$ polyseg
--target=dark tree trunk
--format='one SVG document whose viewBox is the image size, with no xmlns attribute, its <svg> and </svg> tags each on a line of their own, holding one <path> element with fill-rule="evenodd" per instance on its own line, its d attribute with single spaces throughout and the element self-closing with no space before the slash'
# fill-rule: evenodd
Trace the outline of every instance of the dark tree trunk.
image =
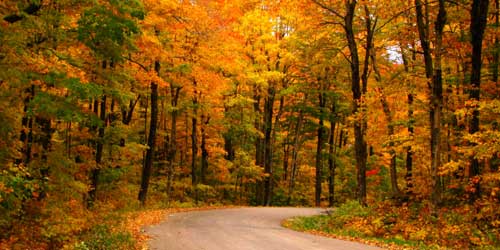
<svg viewBox="0 0 500 250">
<path fill-rule="evenodd" d="M 300 110 L 295 128 L 294 135 L 294 145 L 292 149 L 292 153 L 291 172 L 290 176 L 291 175 L 288 188 L 288 193 L 287 204 L 289 205 L 291 204 L 291 200 L 294 189 L 295 184 L 295 180 L 298 169 L 297 159 L 299 150 L 300 136 L 301 127 L 302 127 L 303 114 L 302 110 Z"/>
<path fill-rule="evenodd" d="M 288 135 L 285 139 L 285 141 L 283 147 L 283 171 L 284 171 L 283 175 L 283 179 L 285 182 L 288 178 L 289 173 L 289 165 L 290 151 L 290 147 L 289 138 Z"/>
<path fill-rule="evenodd" d="M 491 65 L 492 77 L 493 82 L 495 82 L 496 86 L 496 97 L 497 99 L 500 95 L 499 77 L 500 52 L 500 40 L 498 36 L 496 34 L 495 38 L 493 54 L 493 64 Z M 499 0 L 495 0 L 495 31 L 497 31 L 500 26 L 500 2 Z"/>
<path fill-rule="evenodd" d="M 145 205 L 146 201 L 149 184 L 150 174 L 151 176 L 152 167 L 154 159 L 155 146 L 157 125 L 158 123 L 158 84 L 152 81 L 150 86 L 151 90 L 151 113 L 149 135 L 147 140 L 148 142 L 148 148 L 146 152 L 146 155 L 142 172 L 141 184 L 139 193 L 138 198 L 142 205 Z M 155 60 L 155 72 L 159 77 L 160 69 L 160 62 Z"/>
<path fill-rule="evenodd" d="M 333 207 L 335 200 L 334 192 L 335 190 L 334 186 L 335 184 L 336 157 L 335 132 L 336 128 L 336 123 L 334 117 L 336 108 L 336 104 L 337 103 L 333 102 L 331 109 L 330 129 L 329 138 L 328 145 L 329 143 L 329 151 L 328 164 L 329 168 L 328 189 L 329 193 L 328 198 L 330 208 L 331 207 Z"/>
<path fill-rule="evenodd" d="M 446 23 L 446 19 L 445 0 L 439 0 L 439 9 L 437 18 L 435 22 L 435 30 L 436 36 L 435 49 L 434 72 L 432 83 L 432 92 L 430 106 L 431 141 L 431 174 L 433 181 L 432 185 L 433 189 L 431 199 L 434 205 L 437 206 L 441 198 L 441 182 L 438 173 L 439 166 L 441 165 L 440 159 L 441 155 L 441 126 L 443 102 L 442 71 L 441 66 L 443 30 Z"/>
<path fill-rule="evenodd" d="M 262 112 L 260 107 L 261 99 L 260 94 L 257 94 L 261 91 L 257 88 L 253 88 L 255 93 L 253 97 L 254 103 L 253 108 L 256 115 L 254 126 L 257 131 L 264 133 L 261 118 Z M 255 164 L 260 167 L 264 168 L 264 155 L 265 157 L 264 151 L 265 147 L 264 146 L 264 141 L 259 134 L 255 139 Z M 255 195 L 257 203 L 262 204 L 264 199 L 263 191 L 264 191 L 263 185 L 256 185 L 255 191 Z"/>
<path fill-rule="evenodd" d="M 475 102 L 478 102 L 480 98 L 481 70 L 482 64 L 482 44 L 487 21 L 487 17 L 489 2 L 489 0 L 473 0 L 471 12 L 471 22 L 470 27 L 472 51 L 471 62 L 472 66 L 470 84 L 469 99 Z M 480 178 L 479 177 L 481 173 L 481 167 L 478 159 L 471 157 L 470 161 L 469 174 L 470 181 L 473 185 L 475 190 L 471 196 L 471 201 L 477 199 L 481 194 Z M 479 113 L 478 104 L 475 104 L 469 126 L 469 133 L 474 134 L 479 131 Z"/>
<path fill-rule="evenodd" d="M 210 116 L 205 117 L 203 114 L 201 117 L 202 124 L 203 123 L 201 127 L 201 149 L 202 153 L 201 162 L 201 168 L 200 179 L 202 184 L 207 184 L 206 179 L 206 174 L 208 167 L 208 158 L 209 156 L 208 151 L 206 145 L 206 141 L 207 137 L 206 128 L 208 125 L 210 120 Z"/>
<path fill-rule="evenodd" d="M 406 184 L 406 192 L 407 194 L 411 194 L 413 189 L 413 158 L 412 147 L 408 146 L 406 150 L 406 172 L 405 176 Z M 413 103 L 414 97 L 412 93 L 409 93 L 408 96 L 408 132 L 410 136 L 413 136 L 414 132 Z"/>
<path fill-rule="evenodd" d="M 232 162 L 235 158 L 235 150 L 234 148 L 232 135 L 228 134 L 230 133 L 226 133 L 223 135 L 224 141 L 224 148 L 226 153 L 224 157 L 227 160 Z"/>
<path fill-rule="evenodd" d="M 268 89 L 268 95 L 265 100 L 264 111 L 264 172 L 266 175 L 264 178 L 264 198 L 263 205 L 267 206 L 270 205 L 272 196 L 271 189 L 272 181 L 273 177 L 272 166 L 272 146 L 273 114 L 274 100 L 275 96 L 275 92 L 274 88 L 270 86 Z"/>
<path fill-rule="evenodd" d="M 353 21 L 355 14 L 357 1 L 346 1 L 346 13 L 344 27 L 350 53 L 351 79 L 351 87 L 353 95 L 353 114 L 358 115 L 357 113 L 363 111 L 360 110 L 362 91 L 360 84 L 360 72 L 359 68 L 360 64 L 357 45 L 353 25 Z M 366 147 L 367 147 L 364 136 L 363 125 L 363 120 L 355 120 L 354 125 L 355 151 L 357 174 L 357 196 L 360 203 L 366 206 L 366 160 L 367 156 Z"/>
<path fill-rule="evenodd" d="M 31 155 L 33 140 L 33 117 L 28 115 L 28 111 L 31 100 L 35 97 L 35 85 L 31 85 L 30 87 L 25 89 L 25 97 L 23 101 L 24 107 L 24 114 L 21 121 L 22 125 L 22 128 L 20 136 L 20 140 L 23 144 L 23 147 L 21 151 L 23 155 L 20 159 L 16 160 L 16 164 L 24 163 L 26 166 L 31 160 Z"/>
<path fill-rule="evenodd" d="M 191 131 L 191 149 L 192 153 L 191 164 L 191 175 L 192 179 L 191 179 L 193 188 L 197 183 L 196 162 L 198 152 L 197 139 L 197 117 L 196 113 L 197 98 L 195 97 L 193 101 L 194 106 L 195 104 L 195 109 L 194 114 L 191 120 L 192 124 Z"/>
<path fill-rule="evenodd" d="M 103 151 L 103 141 L 106 124 L 106 105 L 107 99 L 106 95 L 103 95 L 100 104 L 100 119 L 103 123 L 98 129 L 98 136 L 96 144 L 96 149 L 95 158 L 96 164 L 95 168 L 91 172 L 91 185 L 88 197 L 87 203 L 87 207 L 92 207 L 95 201 L 97 192 L 99 175 L 100 175 Z M 97 103 L 94 103 L 94 111 L 98 107 Z"/>
<path fill-rule="evenodd" d="M 178 100 L 181 88 L 179 87 L 172 87 L 170 91 L 171 97 L 171 122 L 170 139 L 168 147 L 167 158 L 168 165 L 167 174 L 167 191 L 168 197 L 170 197 L 172 184 L 174 175 L 174 160 L 177 153 L 177 119 L 179 113 L 177 109 L 178 104 Z"/>
<path fill-rule="evenodd" d="M 255 153 L 256 165 L 259 166 L 263 167 L 264 165 L 264 147 L 262 138 L 259 135 L 256 139 L 255 146 Z M 262 124 L 259 117 L 262 113 L 260 106 L 260 95 L 255 94 L 253 98 L 254 100 L 254 112 L 256 112 L 257 116 L 255 120 L 255 127 L 257 131 L 259 131 L 264 132 L 262 126 Z M 254 89 L 254 91 L 259 91 L 255 89 Z"/>
<path fill-rule="evenodd" d="M 122 123 L 125 125 L 129 125 L 132 119 L 133 113 L 136 106 L 141 97 L 141 95 L 140 95 L 134 100 L 130 100 L 128 108 L 122 108 L 121 113 L 122 111 Z"/>
<path fill-rule="evenodd" d="M 391 188 L 392 194 L 395 198 L 400 196 L 400 192 L 397 181 L 396 157 L 396 153 L 394 149 L 394 143 L 391 138 L 394 134 L 393 116 L 390 110 L 389 104 L 384 94 L 381 89 L 380 97 L 380 101 L 382 105 L 384 113 L 386 117 L 388 130 L 388 136 L 390 141 L 388 146 L 390 147 L 389 152 L 391 156 L 390 167 L 390 172 Z"/>
<path fill-rule="evenodd" d="M 493 64 L 491 67 L 492 75 L 492 79 L 496 85 L 496 89 L 495 98 L 500 98 L 500 90 L 499 75 L 500 53 L 500 40 L 497 33 L 495 37 L 495 40 L 493 56 Z M 498 32 L 500 25 L 500 0 L 495 0 L 495 31 Z M 494 172 L 498 171 L 499 167 L 499 158 L 496 154 L 492 157 L 491 161 L 491 171 Z M 497 127 L 496 129 L 498 129 L 498 125 Z"/>
<path fill-rule="evenodd" d="M 319 122 L 319 126 L 317 130 L 317 144 L 316 153 L 315 176 L 315 205 L 319 207 L 321 202 L 322 184 L 322 171 L 323 159 L 322 159 L 324 140 L 324 135 L 325 131 L 324 126 L 324 110 L 326 103 L 325 97 L 324 93 L 319 93 L 319 103 L 320 113 Z"/>
<path fill-rule="evenodd" d="M 38 199 L 40 200 L 46 197 L 46 185 L 48 181 L 50 169 L 47 161 L 48 159 L 48 154 L 50 150 L 51 145 L 51 141 L 52 135 L 54 131 L 51 126 L 51 121 L 52 120 L 40 117 L 37 117 L 36 120 L 37 124 L 41 127 L 41 133 L 39 141 L 42 146 L 43 151 L 41 157 L 42 162 L 43 164 L 40 169 L 40 182 L 42 183 L 42 187 Z"/>
<path fill-rule="evenodd" d="M 429 34 L 429 27 L 425 16 L 422 8 L 423 4 L 421 0 L 415 0 L 415 6 L 417 21 L 417 26 L 420 39 L 420 44 L 422 48 L 424 56 L 425 68 L 426 75 L 427 79 L 431 79 L 433 74 L 433 63 L 431 53 Z M 427 8 L 427 2 L 426 5 Z"/>
<path fill-rule="evenodd" d="M 419 34 L 421 46 L 423 50 L 426 73 L 426 79 L 432 80 L 432 84 L 428 84 L 431 90 L 430 111 L 429 110 L 430 119 L 431 141 L 431 166 L 432 188 L 431 200 L 434 206 L 437 206 L 440 200 L 441 192 L 441 183 L 438 174 L 438 170 L 440 163 L 441 145 L 440 147 L 441 133 L 442 107 L 443 105 L 442 80 L 442 74 L 441 63 L 443 30 L 446 23 L 446 12 L 444 0 L 439 0 L 439 8 L 437 17 L 434 28 L 435 32 L 435 53 L 434 63 L 431 55 L 429 34 L 430 32 L 429 26 L 428 5 L 426 1 L 426 12 L 425 16 L 422 9 L 423 3 L 419 0 L 415 0 L 417 21 L 417 26 Z"/>
<path fill-rule="evenodd" d="M 413 179 L 412 175 L 413 162 L 412 149 L 411 145 L 406 148 L 406 164 L 405 162 L 406 170 L 405 177 L 406 187 L 405 192 L 407 195 L 411 195 L 413 187 Z M 410 137 L 412 137 L 414 132 L 413 102 L 414 98 L 411 87 L 411 85 L 409 88 L 409 92 L 407 96 L 408 112 L 408 116 L 407 129 Z M 410 73 L 410 68 L 406 54 L 404 52 L 403 46 L 401 46 L 402 56 L 404 64 L 404 68 L 406 73 Z M 415 57 L 415 52 L 414 55 Z"/>
</svg>

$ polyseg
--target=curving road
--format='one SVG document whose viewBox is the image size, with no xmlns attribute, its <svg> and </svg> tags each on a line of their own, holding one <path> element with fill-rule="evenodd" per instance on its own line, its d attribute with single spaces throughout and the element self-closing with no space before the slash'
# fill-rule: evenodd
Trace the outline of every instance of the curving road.
<svg viewBox="0 0 500 250">
<path fill-rule="evenodd" d="M 240 208 L 236 209 L 224 209 L 171 214 L 166 221 L 161 224 L 147 228 L 146 232 L 154 238 L 149 242 L 150 249 L 155 250 L 300 250 L 338 250 L 343 249 L 358 250 L 381 249 L 379 248 L 358 243 L 334 239 L 297 232 L 281 227 L 280 224 L 283 219 L 295 216 L 302 216 L 318 214 L 325 210 L 313 208 Z"/>
</svg>

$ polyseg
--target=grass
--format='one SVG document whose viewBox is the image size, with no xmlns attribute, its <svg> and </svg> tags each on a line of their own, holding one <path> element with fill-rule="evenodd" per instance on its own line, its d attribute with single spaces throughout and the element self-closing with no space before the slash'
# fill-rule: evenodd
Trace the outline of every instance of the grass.
<svg viewBox="0 0 500 250">
<path fill-rule="evenodd" d="M 405 240 L 404 238 L 396 236 L 388 238 L 381 238 L 369 236 L 362 232 L 348 228 L 338 227 L 334 226 L 337 222 L 332 222 L 332 217 L 325 215 L 317 215 L 319 216 L 297 217 L 286 220 L 283 224 L 286 227 L 297 231 L 301 231 L 344 240 L 356 241 L 389 249 L 439 249 L 439 247 L 425 245 L 425 244 L 421 242 Z"/>
</svg>

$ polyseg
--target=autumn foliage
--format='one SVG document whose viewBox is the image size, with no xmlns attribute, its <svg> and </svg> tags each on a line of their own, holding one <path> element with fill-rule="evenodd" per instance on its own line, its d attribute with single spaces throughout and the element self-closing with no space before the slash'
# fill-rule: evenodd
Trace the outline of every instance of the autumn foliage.
<svg viewBox="0 0 500 250">
<path fill-rule="evenodd" d="M 3 0 L 0 6 L 0 249 L 92 249 L 93 245 L 112 244 L 123 250 L 134 246 L 134 239 L 118 221 L 139 209 L 219 204 L 297 206 L 336 206 L 355 201 L 371 213 L 346 219 L 344 224 L 375 238 L 396 235 L 402 239 L 449 247 L 460 246 L 464 248 L 500 246 L 500 162 L 499 5 L 498 0 L 439 1 L 273 0 L 230 1 L 120 0 Z"/>
</svg>

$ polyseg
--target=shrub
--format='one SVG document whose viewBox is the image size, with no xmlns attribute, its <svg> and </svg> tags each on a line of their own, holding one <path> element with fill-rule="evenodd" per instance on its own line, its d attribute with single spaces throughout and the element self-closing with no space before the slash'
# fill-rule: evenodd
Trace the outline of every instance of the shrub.
<svg viewBox="0 0 500 250">
<path fill-rule="evenodd" d="M 131 234 L 122 232 L 114 232 L 106 225 L 96 225 L 81 238 L 84 240 L 76 244 L 74 248 L 76 250 L 126 250 L 133 249 L 135 243 Z"/>
</svg>

